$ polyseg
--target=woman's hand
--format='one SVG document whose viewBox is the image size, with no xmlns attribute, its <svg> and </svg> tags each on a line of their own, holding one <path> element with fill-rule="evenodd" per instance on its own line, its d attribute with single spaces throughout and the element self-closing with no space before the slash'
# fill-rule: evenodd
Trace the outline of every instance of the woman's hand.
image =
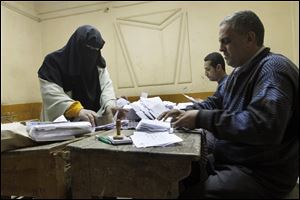
<svg viewBox="0 0 300 200">
<path fill-rule="evenodd" d="M 96 126 L 96 120 L 98 116 L 97 113 L 91 110 L 83 109 L 81 109 L 78 116 L 80 120 L 85 121 L 89 121 L 91 123 L 93 127 Z"/>
</svg>

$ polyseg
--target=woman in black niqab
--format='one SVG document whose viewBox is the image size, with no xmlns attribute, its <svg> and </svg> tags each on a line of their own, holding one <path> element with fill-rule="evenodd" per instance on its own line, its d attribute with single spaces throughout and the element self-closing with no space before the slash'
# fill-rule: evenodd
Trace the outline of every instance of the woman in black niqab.
<svg viewBox="0 0 300 200">
<path fill-rule="evenodd" d="M 97 112 L 101 106 L 99 100 L 101 93 L 101 89 L 99 81 L 99 75 L 97 67 L 104 68 L 106 67 L 106 63 L 101 54 L 101 50 L 105 42 L 102 38 L 100 32 L 95 28 L 89 25 L 85 25 L 78 28 L 73 34 L 66 45 L 61 49 L 47 55 L 38 73 L 39 78 L 55 83 L 61 87 L 66 92 L 72 91 L 72 98 L 75 100 L 80 102 L 84 108 Z"/>
</svg>

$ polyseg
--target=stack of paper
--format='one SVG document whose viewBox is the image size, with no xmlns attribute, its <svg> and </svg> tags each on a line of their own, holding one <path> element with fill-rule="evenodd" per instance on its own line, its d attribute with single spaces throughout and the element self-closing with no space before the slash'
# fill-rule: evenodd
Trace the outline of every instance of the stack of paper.
<svg viewBox="0 0 300 200">
<path fill-rule="evenodd" d="M 168 132 L 172 132 L 171 126 L 170 122 L 160 121 L 156 120 L 142 119 L 138 124 L 136 127 L 137 132 L 138 131 L 149 132 L 164 132 L 164 131 Z"/>
<path fill-rule="evenodd" d="M 29 133 L 29 135 L 33 140 L 38 141 L 53 141 L 66 140 L 75 138 L 76 135 L 92 132 L 94 130 L 90 122 L 82 121 L 78 122 L 41 122 L 37 124 L 27 124 L 27 130 Z"/>
<path fill-rule="evenodd" d="M 135 111 L 136 115 L 141 119 L 156 119 L 161 113 L 169 110 L 162 101 L 159 97 L 148 98 L 140 97 L 140 100 L 132 103 L 130 104 L 131 108 Z"/>
<path fill-rule="evenodd" d="M 161 146 L 165 146 L 183 141 L 182 139 L 174 134 L 170 134 L 169 132 L 158 132 L 152 133 L 140 132 L 136 131 L 133 135 L 130 136 L 134 145 L 138 148 L 147 147 Z"/>
<path fill-rule="evenodd" d="M 154 115 L 154 119 L 155 119 L 163 112 L 168 111 L 168 110 L 163 102 L 160 97 L 144 98 L 141 97 L 140 100 L 141 104 L 148 109 L 148 110 L 153 117 Z"/>
</svg>

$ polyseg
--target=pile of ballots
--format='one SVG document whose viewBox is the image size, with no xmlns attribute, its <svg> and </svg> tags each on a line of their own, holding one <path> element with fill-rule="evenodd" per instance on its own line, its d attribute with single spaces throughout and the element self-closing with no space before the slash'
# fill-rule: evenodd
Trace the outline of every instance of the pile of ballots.
<svg viewBox="0 0 300 200">
<path fill-rule="evenodd" d="M 173 132 L 173 128 L 172 130 L 170 122 L 159 121 L 157 120 L 142 119 L 139 123 L 136 128 L 136 131 L 149 132 Z"/>
<path fill-rule="evenodd" d="M 139 100 L 129 104 L 123 106 L 123 109 L 125 109 L 129 111 L 127 114 L 126 119 L 130 120 L 131 121 L 138 121 L 142 119 L 148 119 L 153 120 L 155 119 L 162 113 L 169 110 L 165 105 L 161 99 L 160 97 L 154 97 L 150 98 L 140 97 L 140 99 Z"/>
</svg>

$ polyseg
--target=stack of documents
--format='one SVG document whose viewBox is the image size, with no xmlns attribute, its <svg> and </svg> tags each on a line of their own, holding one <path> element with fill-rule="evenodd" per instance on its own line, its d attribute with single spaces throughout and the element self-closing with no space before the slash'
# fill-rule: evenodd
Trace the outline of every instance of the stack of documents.
<svg viewBox="0 0 300 200">
<path fill-rule="evenodd" d="M 160 121 L 156 120 L 142 119 L 138 124 L 136 127 L 137 132 L 138 131 L 149 132 L 172 132 L 172 130 L 170 122 Z"/>
<path fill-rule="evenodd" d="M 135 111 L 136 115 L 141 119 L 156 119 L 161 113 L 169 110 L 162 101 L 159 97 L 148 98 L 140 97 L 140 100 L 132 103 L 130 104 L 131 108 Z"/>
<path fill-rule="evenodd" d="M 165 146 L 183 141 L 182 139 L 174 134 L 170 134 L 174 131 L 171 127 L 170 120 L 166 121 L 151 120 L 147 119 L 142 119 L 139 123 L 136 128 L 137 132 L 136 130 L 133 135 L 130 136 L 134 145 L 138 148 L 145 147 L 161 146 Z"/>
<path fill-rule="evenodd" d="M 31 138 L 36 141 L 55 141 L 66 140 L 75 138 L 76 135 L 78 135 L 91 132 L 94 130 L 90 122 L 82 121 L 78 122 L 36 122 L 28 123 L 27 126 L 27 130 Z"/>
<path fill-rule="evenodd" d="M 184 141 L 182 139 L 174 134 L 170 134 L 169 132 L 158 132 L 152 133 L 140 132 L 136 131 L 133 135 L 130 136 L 133 143 L 137 148 L 147 147 L 164 146 Z"/>
</svg>

